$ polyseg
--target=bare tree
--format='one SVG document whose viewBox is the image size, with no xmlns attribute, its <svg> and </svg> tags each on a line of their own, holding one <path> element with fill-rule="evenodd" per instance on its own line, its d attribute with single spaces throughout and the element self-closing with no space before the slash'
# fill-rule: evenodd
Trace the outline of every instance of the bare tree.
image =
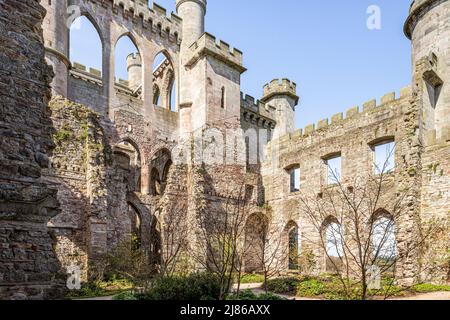
<svg viewBox="0 0 450 320">
<path fill-rule="evenodd" d="M 331 185 L 323 189 L 320 194 L 302 194 L 300 211 L 305 213 L 315 230 L 319 238 L 304 239 L 319 247 L 320 251 L 325 253 L 326 263 L 326 271 L 331 272 L 337 275 L 347 298 L 353 297 L 355 288 L 359 289 L 359 298 L 366 300 L 370 294 L 378 295 L 382 293 L 387 297 L 394 283 L 398 266 L 417 253 L 421 245 L 431 230 L 407 230 L 401 225 L 412 218 L 407 205 L 412 195 L 410 186 L 404 188 L 400 191 L 397 187 L 390 160 L 393 156 L 392 149 L 384 164 L 366 175 L 359 175 L 350 180 L 342 181 L 338 171 L 328 166 L 328 178 Z M 388 284 L 380 287 L 370 288 L 377 276 L 389 279 Z M 403 243 L 408 242 L 408 253 L 397 249 L 396 237 L 401 237 Z"/>
<path fill-rule="evenodd" d="M 176 199 L 173 195 L 167 205 L 162 209 L 161 239 L 161 248 L 159 256 L 160 272 L 160 276 L 171 276 L 175 273 L 182 273 L 185 266 L 182 266 L 182 260 L 187 248 L 188 227 L 187 220 L 187 202 L 182 199 Z"/>
<path fill-rule="evenodd" d="M 247 264 L 250 264 L 252 271 L 264 274 L 264 282 L 263 287 L 268 294 L 268 280 L 285 272 L 288 268 L 289 248 L 284 229 L 277 228 L 269 219 L 270 214 L 267 214 L 270 209 L 266 207 L 266 215 L 251 224 L 246 226 L 246 232 L 244 244 L 245 248 L 244 250 Z M 249 223 L 251 222 L 249 218 Z"/>
<path fill-rule="evenodd" d="M 248 205 L 245 195 L 245 187 L 243 184 L 237 193 L 229 192 L 221 210 L 219 210 L 213 216 L 205 205 L 197 211 L 197 219 L 199 234 L 199 238 L 191 253 L 196 262 L 203 267 L 203 269 L 216 275 L 220 280 L 221 286 L 220 299 L 223 299 L 230 290 L 233 283 L 233 275 L 242 273 L 242 255 L 243 253 L 241 240 L 244 230 L 245 222 L 248 215 Z"/>
</svg>

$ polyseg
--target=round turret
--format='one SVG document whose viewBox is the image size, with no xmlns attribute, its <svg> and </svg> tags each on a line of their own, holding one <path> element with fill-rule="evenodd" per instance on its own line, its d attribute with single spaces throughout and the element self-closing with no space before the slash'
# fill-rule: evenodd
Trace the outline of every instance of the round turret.
<svg viewBox="0 0 450 320">
<path fill-rule="evenodd" d="M 296 106 L 300 97 L 297 96 L 296 87 L 296 83 L 292 82 L 288 79 L 274 79 L 263 87 L 263 94 L 262 101 L 265 102 L 270 100 L 276 96 L 286 96 L 292 98 Z"/>
<path fill-rule="evenodd" d="M 296 91 L 297 87 L 295 83 L 287 79 L 274 79 L 263 87 L 263 96 L 261 101 L 270 105 L 277 110 L 274 115 L 276 122 L 276 126 L 273 134 L 273 138 L 276 139 L 287 134 L 295 132 L 295 108 L 299 102 L 299 98 Z"/>
<path fill-rule="evenodd" d="M 423 103 L 422 107 L 424 116 L 424 126 L 425 130 L 436 131 L 437 138 L 440 139 L 449 134 L 450 139 L 450 119 L 447 114 L 450 114 L 450 84 L 445 80 L 450 79 L 450 65 L 447 64 L 450 59 L 450 49 L 449 45 L 450 33 L 450 0 L 414 0 L 411 6 L 410 12 L 405 24 L 404 29 L 406 36 L 412 41 L 412 52 L 413 74 L 418 90 L 422 91 Z"/>
<path fill-rule="evenodd" d="M 141 57 L 139 53 L 131 53 L 131 54 L 127 56 L 127 61 L 128 79 L 129 85 L 131 89 L 135 89 L 141 85 L 142 79 L 142 64 Z"/>
<path fill-rule="evenodd" d="M 177 14 L 183 19 L 182 26 L 183 26 L 182 45 L 188 47 L 191 45 L 201 37 L 205 31 L 205 17 L 206 13 L 207 1 L 205 0 L 176 0 L 176 6 Z"/>
</svg>

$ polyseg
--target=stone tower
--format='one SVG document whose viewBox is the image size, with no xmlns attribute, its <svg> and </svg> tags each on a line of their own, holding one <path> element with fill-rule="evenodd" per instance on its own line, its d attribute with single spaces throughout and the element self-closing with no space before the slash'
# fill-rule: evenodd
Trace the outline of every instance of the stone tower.
<svg viewBox="0 0 450 320">
<path fill-rule="evenodd" d="M 412 57 L 414 76 L 415 89 L 422 99 L 421 103 L 423 120 L 421 124 L 427 136 L 432 137 L 430 141 L 439 140 L 450 140 L 450 84 L 445 80 L 450 79 L 450 44 L 448 39 L 450 39 L 450 1 L 444 0 L 414 0 L 410 9 L 410 14 L 405 24 L 405 34 L 412 42 Z"/>
<path fill-rule="evenodd" d="M 141 58 L 139 53 L 131 53 L 127 58 L 127 65 L 128 77 L 129 85 L 132 90 L 135 90 L 141 85 L 142 81 L 142 63 Z"/>
<path fill-rule="evenodd" d="M 182 35 L 183 42 L 182 43 L 182 47 L 189 47 L 196 41 L 201 37 L 205 30 L 205 20 L 207 1 L 205 0 L 176 0 L 176 6 L 177 14 L 183 19 L 182 28 L 183 28 Z"/>
<path fill-rule="evenodd" d="M 69 16 L 67 11 L 68 5 L 67 0 L 60 0 L 56 1 L 41 1 L 41 5 L 46 9 L 47 13 L 45 17 L 43 25 L 47 63 L 52 66 L 55 76 L 51 85 L 53 94 L 58 95 L 67 96 L 68 84 L 68 71 L 70 67 L 69 52 L 69 31 L 67 25 L 68 19 L 61 18 Z"/>
<path fill-rule="evenodd" d="M 194 100 L 192 84 L 196 79 L 194 72 L 185 66 L 190 56 L 190 47 L 204 34 L 205 30 L 206 0 L 176 0 L 176 7 L 177 13 L 182 19 L 182 41 L 180 51 L 179 91 L 180 133 L 182 137 L 188 132 L 192 132 L 191 119 L 192 116 L 191 109 Z"/>
<path fill-rule="evenodd" d="M 243 66 L 243 53 L 236 49 L 231 49 L 230 45 L 222 41 L 218 41 L 214 36 L 204 32 L 204 22 L 206 10 L 206 0 L 177 0 L 177 13 L 183 19 L 182 28 L 182 41 L 180 53 L 180 133 L 183 138 L 188 133 L 195 132 L 206 126 L 212 126 L 218 128 L 223 124 L 223 119 L 227 119 L 227 127 L 238 127 L 240 123 L 240 75 L 246 70 Z"/>
<path fill-rule="evenodd" d="M 263 89 L 263 96 L 261 101 L 270 105 L 276 109 L 275 119 L 277 124 L 272 137 L 275 139 L 295 131 L 295 108 L 299 101 L 296 91 L 296 84 L 287 79 L 273 79 L 270 83 L 265 85 Z"/>
</svg>

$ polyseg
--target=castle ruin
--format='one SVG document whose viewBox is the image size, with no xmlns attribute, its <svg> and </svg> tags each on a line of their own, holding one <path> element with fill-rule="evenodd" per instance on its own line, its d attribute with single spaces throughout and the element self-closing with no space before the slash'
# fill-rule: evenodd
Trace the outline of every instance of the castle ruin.
<svg viewBox="0 0 450 320">
<path fill-rule="evenodd" d="M 241 51 L 205 32 L 206 0 L 176 0 L 177 12 L 168 16 L 164 8 L 144 0 L 6 0 L 0 2 L 0 25 L 24 34 L 16 39 L 23 52 L 13 45 L 10 33 L 2 32 L 0 38 L 7 45 L 0 53 L 1 122 L 0 167 L 1 192 L 0 207 L 0 299 L 21 295 L 31 299 L 56 296 L 62 273 L 73 264 L 79 266 L 86 280 L 96 261 L 121 242 L 137 234 L 141 246 L 155 255 L 161 254 L 162 225 L 166 213 L 174 203 L 180 204 L 193 227 L 187 236 L 191 249 L 201 240 L 195 228 L 198 211 L 203 209 L 212 219 L 223 214 L 227 201 L 245 199 L 247 218 L 246 229 L 251 234 L 264 219 L 283 239 L 283 245 L 288 246 L 293 228 L 303 251 L 310 250 L 316 258 L 311 273 L 327 272 L 327 260 L 322 249 L 302 239 L 319 239 L 301 208 L 301 194 L 320 195 L 327 187 L 327 160 L 340 158 L 343 183 L 355 175 L 373 170 L 374 147 L 395 141 L 395 168 L 391 174 L 393 187 L 380 210 L 387 210 L 391 199 L 408 185 L 407 213 L 398 224 L 397 244 L 399 252 L 407 252 L 411 246 L 407 235 L 417 233 L 432 220 L 439 220 L 445 231 L 436 239 L 425 243 L 398 268 L 397 277 L 406 283 L 422 281 L 445 282 L 449 280 L 448 265 L 439 265 L 430 273 L 426 267 L 448 254 L 450 239 L 450 37 L 450 0 L 414 0 L 403 31 L 412 43 L 412 84 L 400 91 L 399 97 L 392 93 L 299 130 L 294 125 L 295 109 L 299 101 L 296 83 L 287 79 L 275 79 L 265 85 L 259 101 L 240 91 L 241 74 L 246 71 Z M 97 28 L 102 44 L 102 71 L 93 69 L 70 60 L 69 18 L 75 8 Z M 119 39 L 126 35 L 132 39 L 139 51 L 127 57 L 128 80 L 115 79 L 114 49 Z M 247 256 L 247 272 L 258 271 L 258 263 Z M 153 71 L 153 62 L 160 52 L 167 58 Z M 284 273 L 289 271 L 291 262 L 280 256 Z M 174 85 L 176 89 L 175 106 L 171 100 Z M 44 63 L 44 56 L 54 75 L 50 84 L 51 72 Z M 42 30 L 30 27 L 42 23 Z"/>
</svg>

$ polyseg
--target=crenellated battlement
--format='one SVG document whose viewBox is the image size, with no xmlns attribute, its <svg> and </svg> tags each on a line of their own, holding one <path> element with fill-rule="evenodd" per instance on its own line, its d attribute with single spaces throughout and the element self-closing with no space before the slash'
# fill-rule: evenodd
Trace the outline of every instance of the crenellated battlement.
<svg viewBox="0 0 450 320">
<path fill-rule="evenodd" d="M 77 62 L 73 62 L 71 70 L 72 70 L 71 74 L 76 78 L 93 83 L 93 84 L 102 85 L 102 73 L 100 70 L 93 68 L 89 68 L 82 64 Z M 115 84 L 120 85 L 124 87 L 129 87 L 129 81 L 121 78 L 117 79 L 115 77 Z"/>
<path fill-rule="evenodd" d="M 244 111 L 248 110 L 254 113 L 275 121 L 275 113 L 276 109 L 273 107 L 259 100 L 257 100 L 253 97 L 242 92 L 240 97 L 241 101 L 241 107 Z"/>
<path fill-rule="evenodd" d="M 101 80 L 102 78 L 102 73 L 100 70 L 93 68 L 88 68 L 84 65 L 80 63 L 76 62 L 73 62 L 72 65 L 72 70 L 74 70 L 76 72 L 80 72 L 85 75 L 90 76 L 95 79 L 97 79 Z"/>
<path fill-rule="evenodd" d="M 134 66 L 141 67 L 142 65 L 142 61 L 141 57 L 139 53 L 132 53 L 128 55 L 126 59 L 127 61 L 127 68 L 129 69 Z"/>
<path fill-rule="evenodd" d="M 295 99 L 297 104 L 299 98 L 297 95 L 297 87 L 296 83 L 284 78 L 285 79 L 275 79 L 270 82 L 263 87 L 263 96 L 262 101 L 266 102 L 275 96 L 282 95 L 286 95 L 291 97 Z"/>
<path fill-rule="evenodd" d="M 343 112 L 335 114 L 330 118 L 322 119 L 316 123 L 307 125 L 305 128 L 297 130 L 293 133 L 280 137 L 279 142 L 282 143 L 286 142 L 292 139 L 296 139 L 309 136 L 313 134 L 327 129 L 334 125 L 340 124 L 348 120 L 367 114 L 384 110 L 383 107 L 387 107 L 395 105 L 395 103 L 401 100 L 410 98 L 412 93 L 412 89 L 410 85 L 400 90 L 400 97 L 396 98 L 395 92 L 388 93 L 380 98 L 378 104 L 376 99 L 369 100 L 368 102 L 364 103 L 362 109 L 358 106 L 352 107 L 345 112 L 345 117 Z"/>
<path fill-rule="evenodd" d="M 154 33 L 158 34 L 162 37 L 166 37 L 170 41 L 180 43 L 181 39 L 180 38 L 182 27 L 182 18 L 172 12 L 169 16 L 166 9 L 154 2 L 150 8 L 147 0 L 106 0 L 101 1 L 97 0 L 87 0 L 91 2 L 106 8 L 109 4 L 113 13 L 118 14 L 122 13 L 124 19 L 130 20 L 135 24 L 144 29 L 149 29 Z"/>
<path fill-rule="evenodd" d="M 210 55 L 237 69 L 241 72 L 247 71 L 243 66 L 243 52 L 235 48 L 231 49 L 230 45 L 222 40 L 218 41 L 215 36 L 205 32 L 197 41 L 190 46 L 192 52 L 192 56 L 186 65 L 190 66 L 194 64 L 201 56 L 206 55 Z"/>
</svg>

